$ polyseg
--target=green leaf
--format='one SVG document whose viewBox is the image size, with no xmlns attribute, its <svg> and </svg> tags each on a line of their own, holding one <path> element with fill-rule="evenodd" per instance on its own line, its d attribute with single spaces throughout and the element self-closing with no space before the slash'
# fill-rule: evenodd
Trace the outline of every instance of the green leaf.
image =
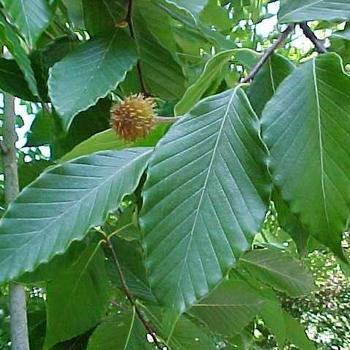
<svg viewBox="0 0 350 350">
<path fill-rule="evenodd" d="M 221 52 L 209 59 L 204 68 L 202 73 L 195 83 L 188 88 L 184 95 L 175 107 L 175 111 L 176 115 L 182 115 L 190 111 L 197 102 L 201 99 L 204 94 L 209 88 L 211 84 L 215 81 L 219 80 L 220 83 L 222 79 L 219 75 L 222 69 L 222 67 L 230 61 L 234 55 L 235 49 L 231 50 L 228 50 Z"/>
<path fill-rule="evenodd" d="M 16 61 L 11 59 L 0 58 L 0 89 L 24 100 L 31 101 L 38 101 L 38 98 L 32 94 L 32 93 L 29 89 L 28 84 L 21 70 Z"/>
<path fill-rule="evenodd" d="M 59 116 L 55 113 L 51 114 L 56 124 L 54 141 L 50 142 L 51 146 L 52 156 L 56 159 L 61 157 L 68 152 L 69 152 L 77 145 L 97 133 L 109 128 L 110 122 L 111 101 L 108 97 L 98 100 L 97 104 L 82 112 L 75 116 L 71 125 L 67 132 L 63 130 L 60 122 L 61 120 Z"/>
<path fill-rule="evenodd" d="M 312 275 L 306 269 L 302 267 L 299 261 L 291 257 L 288 253 L 280 251 L 277 249 L 256 249 L 246 254 L 240 259 L 239 266 L 249 273 L 254 280 L 259 280 L 276 289 L 284 292 L 293 297 L 301 296 L 309 293 L 314 290 L 314 285 Z"/>
<path fill-rule="evenodd" d="M 101 319 L 107 306 L 109 294 L 109 285 L 106 271 L 104 265 L 104 255 L 99 245 L 93 244 L 86 248 L 77 261 L 69 267 L 56 276 L 55 279 L 47 284 L 47 329 L 45 343 L 45 348 L 47 349 L 58 343 L 72 338 L 83 333 L 96 325 Z"/>
<path fill-rule="evenodd" d="M 297 320 L 296 320 L 285 311 L 284 310 L 283 314 L 286 326 L 286 332 L 288 340 L 292 343 L 298 347 L 303 350 L 314 350 L 317 348 L 316 347 L 313 343 L 307 336 L 304 329 Z"/>
<path fill-rule="evenodd" d="M 134 296 L 143 300 L 151 302 L 155 302 L 155 299 L 150 290 L 145 269 L 141 247 L 138 241 L 128 242 L 117 237 L 113 237 L 112 242 L 115 251 L 122 269 L 128 288 Z M 114 283 L 120 288 L 122 287 L 121 282 L 113 261 L 113 257 L 109 257 L 110 276 L 111 276 Z"/>
<path fill-rule="evenodd" d="M 17 63 L 23 73 L 28 84 L 28 86 L 33 95 L 38 96 L 37 86 L 34 74 L 29 57 L 28 58 L 27 52 L 22 43 L 19 37 L 14 29 L 7 21 L 3 14 L 0 14 L 0 40 L 1 44 L 5 45 Z"/>
<path fill-rule="evenodd" d="M 31 126 L 31 128 L 27 135 L 27 139 L 26 146 L 31 147 L 35 147 L 44 145 L 52 143 L 57 136 L 55 132 L 56 130 L 55 121 L 51 113 L 45 110 L 40 110 L 35 116 L 35 118 Z"/>
<path fill-rule="evenodd" d="M 26 284 L 36 284 L 53 280 L 57 277 L 57 275 L 69 269 L 79 258 L 86 247 L 86 243 L 83 241 L 77 241 L 73 242 L 65 253 L 61 255 L 57 255 L 52 259 L 48 263 L 39 265 L 33 272 L 23 274 L 20 278 L 19 282 Z"/>
<path fill-rule="evenodd" d="M 266 166 L 266 155 L 264 147 L 259 136 L 259 122 L 242 88 L 238 87 L 218 95 L 206 99 L 200 103 L 185 117 L 175 124 L 158 146 L 151 161 L 143 195 L 144 205 L 140 220 L 141 226 L 145 233 L 146 263 L 149 273 L 152 290 L 163 304 L 170 305 L 175 311 L 183 312 L 217 285 L 244 251 L 248 250 L 255 235 L 263 222 L 269 200 L 270 186 Z"/>
<path fill-rule="evenodd" d="M 120 30 L 116 30 L 111 36 L 105 37 L 96 37 L 81 45 L 75 50 L 51 68 L 49 80 L 49 94 L 58 113 L 61 115 L 65 128 L 68 129 L 75 115 L 83 111 L 96 104 L 99 99 L 106 96 L 110 91 L 114 90 L 121 81 L 125 79 L 126 73 L 137 63 L 137 57 L 134 45 L 130 37 Z"/>
<path fill-rule="evenodd" d="M 281 82 L 293 71 L 295 67 L 291 61 L 280 55 L 276 54 L 271 56 L 266 63 L 259 72 L 253 81 L 249 88 L 248 92 L 248 96 L 251 102 L 253 108 L 259 117 L 261 115 L 263 110 L 267 102 L 272 98 Z"/>
<path fill-rule="evenodd" d="M 43 32 L 49 24 L 53 14 L 53 7 L 48 4 L 47 0 L 2 0 L 5 10 L 9 15 L 21 33 L 26 39 L 30 47 L 33 47 Z"/>
<path fill-rule="evenodd" d="M 88 32 L 92 35 L 109 31 L 113 31 L 118 23 L 126 18 L 127 6 L 125 6 L 124 1 L 116 0 L 106 0 L 102 1 L 98 0 L 82 0 L 82 5 L 84 17 L 84 23 Z"/>
<path fill-rule="evenodd" d="M 146 333 L 141 323 L 137 317 L 135 309 L 128 313 L 128 314 L 111 317 L 103 322 L 100 326 L 98 326 L 90 338 L 88 345 L 87 350 L 109 350 L 113 349 L 134 350 L 150 350 L 155 349 L 153 345 L 147 342 Z"/>
<path fill-rule="evenodd" d="M 309 239 L 310 235 L 308 231 L 304 228 L 300 221 L 298 217 L 292 213 L 290 209 L 286 203 L 281 197 L 277 190 L 273 190 L 272 198 L 277 213 L 279 226 L 290 235 L 296 244 L 298 251 L 301 256 L 305 255 L 307 251 L 307 246 Z"/>
<path fill-rule="evenodd" d="M 260 311 L 266 301 L 264 297 L 260 295 L 258 291 L 250 287 L 242 280 L 230 280 L 225 282 L 220 286 L 210 295 L 199 303 L 194 305 L 189 312 L 205 323 L 211 331 L 230 337 L 240 333 L 252 320 Z"/>
<path fill-rule="evenodd" d="M 243 63 L 246 61 L 246 57 L 250 54 L 254 55 L 257 60 L 258 55 L 247 49 L 231 49 L 219 53 L 212 57 L 206 64 L 202 73 L 195 83 L 188 88 L 184 95 L 174 108 L 177 115 L 182 115 L 190 111 L 193 107 L 203 96 L 212 84 L 220 85 L 223 77 L 220 73 L 226 63 L 227 64 L 231 61 L 237 61 Z"/>
<path fill-rule="evenodd" d="M 265 325 L 275 337 L 280 349 L 283 349 L 287 336 L 287 328 L 285 322 L 284 315 L 284 311 L 282 308 L 281 303 L 279 299 L 273 290 L 264 290 L 264 294 L 267 299 L 259 313 L 264 321 Z"/>
<path fill-rule="evenodd" d="M 180 65 L 174 57 L 174 53 L 169 50 L 168 44 L 161 43 L 165 36 L 171 37 L 169 20 L 169 16 L 158 8 L 147 1 L 138 1 L 135 7 L 133 18 L 136 44 L 140 58 L 140 67 L 145 87 L 148 93 L 155 95 L 166 100 L 175 100 L 180 98 L 183 94 L 185 90 L 185 79 L 184 74 Z M 155 30 L 155 21 L 161 22 L 156 25 L 159 28 L 158 35 Z M 153 12 L 151 16 L 149 10 Z"/>
<path fill-rule="evenodd" d="M 348 102 L 350 98 L 350 77 L 344 73 L 340 58 L 335 54 L 326 54 L 312 59 L 293 72 L 281 85 L 264 110 L 262 120 L 262 129 L 263 137 L 270 151 L 270 167 L 273 179 L 282 197 L 287 203 L 292 212 L 300 217 L 301 222 L 315 238 L 329 247 L 340 256 L 344 256 L 341 249 L 341 234 L 345 231 L 350 208 L 350 194 L 348 190 L 350 185 L 350 177 L 348 173 L 350 166 L 350 107 Z"/>
<path fill-rule="evenodd" d="M 205 327 L 200 327 L 192 322 L 186 317 L 181 317 L 179 321 L 176 324 L 176 326 L 169 343 L 170 348 L 174 350 L 213 350 L 217 349 L 216 345 L 215 345 L 213 340 Z"/>
<path fill-rule="evenodd" d="M 47 160 L 41 159 L 39 160 L 34 160 L 30 162 L 26 162 L 20 165 L 18 169 L 19 181 L 20 189 L 22 189 L 27 186 L 37 178 L 45 169 L 51 165 L 53 165 L 53 162 Z"/>
<path fill-rule="evenodd" d="M 186 11 L 195 17 L 199 15 L 208 3 L 208 0 L 194 0 L 190 1 L 184 0 L 164 0 L 167 2 L 174 5 L 180 9 L 182 9 Z"/>
<path fill-rule="evenodd" d="M 344 62 L 344 64 L 349 64 L 350 62 L 350 28 L 346 28 L 346 29 L 342 31 L 338 31 L 334 32 L 330 38 L 331 44 L 331 45 L 330 49 L 335 52 L 339 54 L 342 58 Z"/>
<path fill-rule="evenodd" d="M 350 19 L 350 4 L 348 0 L 281 0 L 281 7 L 278 15 L 280 23 L 300 22 L 314 20 L 337 21 L 337 20 L 344 21 Z"/>
<path fill-rule="evenodd" d="M 160 138 L 164 135 L 166 125 L 159 125 L 144 139 L 140 139 L 133 142 L 129 142 L 124 140 L 119 137 L 113 129 L 109 129 L 96 134 L 79 144 L 71 151 L 65 155 L 61 158 L 60 162 L 68 161 L 81 156 L 90 154 L 98 151 L 109 150 L 114 150 L 121 149 L 129 147 L 143 147 L 154 146 Z"/>
<path fill-rule="evenodd" d="M 44 173 L 34 182 L 22 192 L 10 206 L 0 223 L 0 281 L 15 279 L 25 272 L 34 270 L 39 264 L 47 262 L 56 255 L 65 252 L 73 240 L 82 240 L 89 228 L 103 223 L 109 211 L 117 208 L 124 195 L 134 191 L 145 168 L 149 157 L 151 153 L 151 149 L 135 149 L 116 152 L 101 152 L 55 167 Z"/>
</svg>

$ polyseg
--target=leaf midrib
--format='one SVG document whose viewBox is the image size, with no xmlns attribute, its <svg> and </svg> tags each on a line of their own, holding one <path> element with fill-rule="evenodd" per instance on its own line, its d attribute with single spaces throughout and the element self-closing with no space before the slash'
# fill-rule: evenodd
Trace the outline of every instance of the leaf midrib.
<svg viewBox="0 0 350 350">
<path fill-rule="evenodd" d="M 203 187 L 202 193 L 196 210 L 196 214 L 194 220 L 191 231 L 189 234 L 190 238 L 188 242 L 184 259 L 178 281 L 178 289 L 181 289 L 180 284 L 181 278 L 182 280 L 183 271 L 187 263 L 190 248 L 192 244 L 193 236 L 195 228 L 196 228 L 200 210 L 202 205 L 207 186 L 212 169 L 215 158 L 216 153 L 218 148 L 221 137 L 229 112 L 231 105 L 239 87 L 238 85 L 232 93 L 232 95 L 228 103 L 218 134 L 213 150 L 213 153 L 209 164 L 208 171 L 207 175 L 204 182 Z"/>
<path fill-rule="evenodd" d="M 72 206 L 70 206 L 58 216 L 55 217 L 55 220 L 51 221 L 40 230 L 32 231 L 32 236 L 26 243 L 21 246 L 22 249 L 26 247 L 31 243 L 33 239 L 37 239 L 38 235 L 42 235 L 46 230 L 54 224 L 60 221 L 63 216 L 72 210 L 72 208 L 76 207 L 78 204 L 81 205 L 81 203 L 95 191 L 103 186 L 107 183 L 113 178 L 115 177 L 140 158 L 141 158 L 148 152 L 145 152 L 132 159 L 131 163 L 127 164 L 119 170 L 115 172 L 107 178 L 96 187 L 88 191 L 88 193 L 75 202 Z M 13 258 L 13 254 L 9 254 L 6 258 L 1 261 L 1 266 L 9 260 L 9 259 Z M 43 260 L 36 265 L 29 269 L 28 272 L 33 271 L 34 268 L 40 264 L 47 262 L 49 260 Z M 17 250 L 17 248 L 13 248 L 12 250 Z M 12 220 L 16 221 L 17 217 Z M 56 252 L 53 256 L 58 254 Z M 56 167 L 61 167 L 60 165 Z"/>
<path fill-rule="evenodd" d="M 316 59 L 314 58 L 312 62 L 313 68 L 313 81 L 315 90 L 315 94 L 317 110 L 317 119 L 319 139 L 320 158 L 321 176 L 322 199 L 324 208 L 326 221 L 329 226 L 329 218 L 326 200 L 325 177 L 324 159 L 323 144 L 322 126 L 321 115 L 321 109 L 319 95 L 319 91 L 317 82 L 316 67 Z"/>
</svg>

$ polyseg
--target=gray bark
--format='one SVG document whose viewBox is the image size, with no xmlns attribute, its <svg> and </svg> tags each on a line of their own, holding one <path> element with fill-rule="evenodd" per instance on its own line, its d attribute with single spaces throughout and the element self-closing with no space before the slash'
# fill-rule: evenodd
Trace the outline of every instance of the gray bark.
<svg viewBox="0 0 350 350">
<path fill-rule="evenodd" d="M 18 173 L 16 151 L 15 145 L 17 138 L 15 127 L 16 114 L 15 113 L 15 100 L 13 96 L 5 93 L 4 96 L 4 117 L 3 132 L 2 153 L 4 172 L 4 181 L 5 201 L 7 205 L 15 199 L 19 192 Z M 29 346 L 26 307 L 26 296 L 24 287 L 22 285 L 15 283 L 11 283 L 9 292 L 10 312 L 11 346 L 12 350 L 29 350 Z"/>
</svg>

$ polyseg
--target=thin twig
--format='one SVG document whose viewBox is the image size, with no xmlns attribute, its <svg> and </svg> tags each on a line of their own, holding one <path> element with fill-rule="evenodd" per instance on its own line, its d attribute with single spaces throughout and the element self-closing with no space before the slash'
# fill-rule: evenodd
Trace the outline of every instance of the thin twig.
<svg viewBox="0 0 350 350">
<path fill-rule="evenodd" d="M 128 24 L 129 30 L 130 30 L 130 34 L 133 39 L 135 39 L 135 34 L 132 16 L 133 18 L 133 0 L 129 0 L 128 3 L 128 8 L 127 12 L 126 19 L 125 19 Z M 136 67 L 138 73 L 141 89 L 144 95 L 149 96 L 149 95 L 145 86 L 145 84 L 142 73 L 142 69 L 141 66 L 140 61 L 138 61 Z"/>
<path fill-rule="evenodd" d="M 283 44 L 283 43 L 291 32 L 294 30 L 295 25 L 291 24 L 282 32 L 278 38 L 263 54 L 261 58 L 254 68 L 253 68 L 248 76 L 241 80 L 241 83 L 247 83 L 252 81 L 263 66 L 273 54 L 278 47 Z"/>
<path fill-rule="evenodd" d="M 175 123 L 181 119 L 183 117 L 167 117 L 159 116 L 155 116 L 154 118 L 154 122 L 157 124 L 167 123 L 171 123 L 171 124 Z"/>
<path fill-rule="evenodd" d="M 323 43 L 319 40 L 315 34 L 311 29 L 306 22 L 303 22 L 299 24 L 305 36 L 312 42 L 316 49 L 319 53 L 327 53 L 327 49 L 324 47 Z"/>
<path fill-rule="evenodd" d="M 163 346 L 159 342 L 157 338 L 156 334 L 153 328 L 141 312 L 135 299 L 128 287 L 121 265 L 118 259 L 116 250 L 108 236 L 106 240 L 107 245 L 110 250 L 112 254 L 113 259 L 117 269 L 121 284 L 123 290 L 126 296 L 130 303 L 134 308 L 139 319 L 143 325 L 148 334 L 152 337 L 154 343 L 158 349 L 162 350 Z"/>
</svg>

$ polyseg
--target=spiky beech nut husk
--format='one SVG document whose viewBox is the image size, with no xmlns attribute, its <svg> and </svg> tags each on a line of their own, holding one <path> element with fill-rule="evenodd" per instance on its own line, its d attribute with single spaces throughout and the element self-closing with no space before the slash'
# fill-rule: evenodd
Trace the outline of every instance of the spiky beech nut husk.
<svg viewBox="0 0 350 350">
<path fill-rule="evenodd" d="M 111 113 L 111 123 L 113 128 L 117 133 L 120 136 L 124 139 L 129 141 L 133 141 L 138 138 L 143 138 L 148 135 L 154 124 L 154 110 L 155 104 L 153 98 L 143 96 L 142 94 L 128 96 L 121 102 L 113 107 Z"/>
</svg>

